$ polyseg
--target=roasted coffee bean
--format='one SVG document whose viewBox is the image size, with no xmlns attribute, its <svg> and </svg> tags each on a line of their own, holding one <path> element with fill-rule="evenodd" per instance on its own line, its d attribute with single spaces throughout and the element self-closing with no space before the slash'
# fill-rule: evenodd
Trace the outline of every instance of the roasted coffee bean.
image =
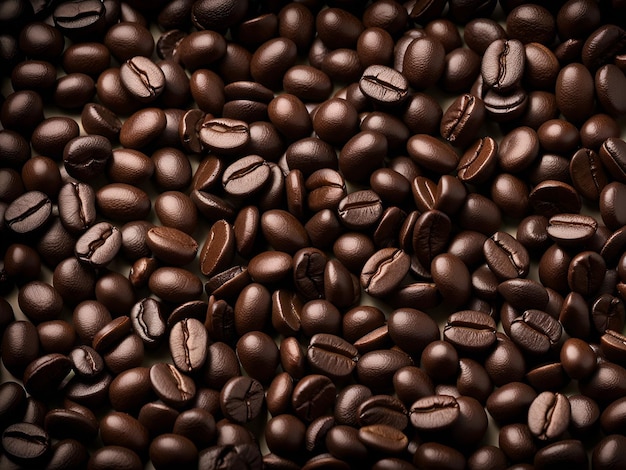
<svg viewBox="0 0 626 470">
<path fill-rule="evenodd" d="M 117 140 L 122 126 L 122 123 L 116 114 L 104 106 L 94 103 L 89 103 L 85 105 L 81 114 L 81 122 L 85 131 L 89 134 L 95 134 L 100 135 L 112 141 Z"/>
<path fill-rule="evenodd" d="M 89 346 L 79 346 L 71 351 L 68 355 L 71 361 L 74 372 L 82 377 L 88 378 L 94 378 L 104 371 L 104 362 L 99 353 Z"/>
<path fill-rule="evenodd" d="M 50 450 L 50 437 L 43 429 L 36 425 L 28 423 L 16 423 L 6 428 L 2 435 L 2 444 L 5 451 L 14 461 L 26 465 L 39 464 L 44 462 Z"/>
<path fill-rule="evenodd" d="M 510 335 L 512 340 L 525 351 L 537 355 L 546 353 L 558 343 L 562 334 L 562 327 L 559 322 L 543 311 L 530 309 L 526 311 L 519 317 L 512 322 L 510 328 Z"/>
<path fill-rule="evenodd" d="M 83 181 L 92 180 L 101 174 L 112 155 L 112 150 L 110 141 L 105 137 L 98 135 L 83 136 L 76 137 L 68 142 L 65 146 L 63 153 L 63 158 L 64 166 L 69 175 Z"/>
<path fill-rule="evenodd" d="M 195 259 L 198 247 L 197 242 L 189 235 L 177 229 L 169 227 L 157 226 L 149 229 L 146 235 L 146 242 L 153 255 L 165 263 L 170 265 L 181 266 L 188 264 Z"/>
<path fill-rule="evenodd" d="M 36 231 L 46 224 L 52 214 L 52 210 L 51 201 L 46 194 L 39 191 L 30 191 L 21 195 L 11 202 L 4 213 L 4 221 L 9 228 L 14 232 L 20 234 L 26 234 Z"/>
<path fill-rule="evenodd" d="M 76 242 L 75 251 L 77 257 L 81 261 L 95 267 L 103 267 L 110 263 L 116 255 L 121 247 L 122 241 L 122 237 L 119 229 L 107 222 L 100 222 L 87 230 Z"/>
<path fill-rule="evenodd" d="M 478 131 L 485 119 L 485 112 L 484 105 L 481 99 L 469 94 L 463 94 L 455 100 L 445 112 L 442 118 L 440 129 L 441 136 L 452 144 L 462 148 L 466 147 L 476 139 Z"/>
<path fill-rule="evenodd" d="M 247 197 L 253 195 L 265 187 L 269 180 L 270 168 L 261 156 L 250 155 L 235 162 L 226 168 L 222 176 L 222 184 L 227 194 L 236 197 Z"/>
<path fill-rule="evenodd" d="M 88 229 L 96 221 L 95 193 L 92 187 L 88 184 L 77 182 L 70 182 L 63 186 L 60 191 L 58 196 L 59 204 L 59 215 L 65 227 L 70 231 L 80 233 Z"/>
<path fill-rule="evenodd" d="M 567 273 L 567 279 L 570 289 L 583 295 L 592 295 L 597 292 L 601 285 L 606 271 L 606 264 L 603 257 L 592 251 L 583 251 L 574 256 L 570 261 Z"/>
<path fill-rule="evenodd" d="M 449 317 L 443 331 L 444 339 L 463 351 L 474 352 L 479 352 L 487 350 L 493 345 L 496 339 L 496 324 L 492 317 L 481 312 L 467 310 L 454 313 Z"/>
<path fill-rule="evenodd" d="M 409 155 L 417 164 L 422 166 L 439 174 L 445 174 L 450 172 L 458 166 L 459 158 L 455 151 L 448 145 L 440 141 L 429 135 L 423 134 L 416 134 L 410 138 L 407 144 L 407 150 Z"/>
<path fill-rule="evenodd" d="M 372 100 L 376 103 L 384 105 L 394 105 L 402 102 L 408 97 L 408 83 L 404 77 L 398 72 L 388 67 L 381 65 L 371 65 L 364 71 L 359 84 L 361 91 Z"/>
<path fill-rule="evenodd" d="M 335 400 L 335 386 L 329 378 L 322 375 L 314 374 L 303 377 L 294 388 L 291 401 L 292 407 L 296 415 L 306 422 L 310 422 L 324 414 L 328 408 L 334 404 Z"/>
<path fill-rule="evenodd" d="M 597 229 L 597 222 L 593 217 L 576 214 L 561 214 L 551 217 L 548 222 L 547 232 L 551 239 L 563 246 L 576 246 L 581 244 L 593 236 Z"/>
<path fill-rule="evenodd" d="M 323 374 L 335 380 L 340 380 L 348 378 L 356 366 L 356 360 L 358 353 L 356 348 L 346 341 L 336 336 L 322 333 L 312 337 L 307 351 L 307 357 L 309 364 L 314 372 Z"/>
<path fill-rule="evenodd" d="M 528 415 L 528 423 L 531 433 L 540 440 L 552 440 L 557 438 L 566 431 L 570 421 L 571 410 L 569 402 L 566 396 L 559 393 L 543 392 L 534 399 L 529 408 Z"/>
<path fill-rule="evenodd" d="M 501 94 L 505 94 L 511 91 L 519 85 L 523 76 L 526 58 L 523 44 L 518 40 L 514 39 L 506 40 L 500 39 L 495 41 L 485 50 L 482 62 L 481 72 L 485 86 L 492 88 Z"/>
<path fill-rule="evenodd" d="M 172 267 L 162 267 L 157 269 L 151 274 L 148 282 L 151 291 L 162 299 L 169 302 L 176 302 L 180 303 L 195 299 L 202 291 L 202 283 L 198 277 L 190 271 L 182 268 Z"/>
<path fill-rule="evenodd" d="M 174 363 L 178 369 L 186 373 L 192 373 L 199 370 L 203 366 L 206 359 L 208 342 L 207 331 L 203 323 L 194 318 L 186 318 L 174 324 L 170 331 L 169 342 L 170 350 Z"/>
<path fill-rule="evenodd" d="M 490 269 L 499 277 L 504 280 L 519 277 L 526 277 L 529 267 L 529 258 L 527 250 L 514 238 L 506 232 L 497 232 L 486 240 L 483 246 L 483 252 Z"/>
<path fill-rule="evenodd" d="M 255 379 L 248 377 L 234 377 L 225 384 L 220 393 L 220 406 L 224 416 L 236 423 L 246 423 L 255 419 L 259 414 L 264 403 L 264 394 L 262 385 Z"/>
<path fill-rule="evenodd" d="M 179 372 L 173 365 L 165 363 L 157 363 L 150 368 L 150 382 L 155 392 L 165 403 L 175 407 L 181 407 L 186 405 L 194 398 L 196 391 L 196 385 L 190 377 Z"/>
<path fill-rule="evenodd" d="M 398 287 L 398 286 L 408 272 L 410 261 L 410 257 L 404 251 L 393 248 L 385 248 L 375 253 L 369 259 L 363 267 L 360 278 L 361 284 L 365 291 L 371 295 L 378 297 L 384 297 Z"/>
<path fill-rule="evenodd" d="M 434 395 L 419 399 L 411 405 L 409 412 L 410 423 L 417 429 L 424 431 L 440 431 L 450 427 L 459 419 L 459 406 L 455 398 L 447 395 Z"/>
</svg>

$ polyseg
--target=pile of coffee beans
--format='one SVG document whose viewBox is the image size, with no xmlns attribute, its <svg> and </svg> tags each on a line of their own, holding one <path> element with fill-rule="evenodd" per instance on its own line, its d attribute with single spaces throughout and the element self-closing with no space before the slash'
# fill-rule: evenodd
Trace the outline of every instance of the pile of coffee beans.
<svg viewBox="0 0 626 470">
<path fill-rule="evenodd" d="M 626 469 L 626 142 L 620 138 L 626 111 L 626 3 L 621 0 L 558 0 L 536 4 L 512 0 L 331 0 L 53 0 L 1 0 L 0 5 L 0 125 L 0 323 L 2 368 L 0 390 L 0 468 L 54 469 L 348 469 Z"/>
</svg>

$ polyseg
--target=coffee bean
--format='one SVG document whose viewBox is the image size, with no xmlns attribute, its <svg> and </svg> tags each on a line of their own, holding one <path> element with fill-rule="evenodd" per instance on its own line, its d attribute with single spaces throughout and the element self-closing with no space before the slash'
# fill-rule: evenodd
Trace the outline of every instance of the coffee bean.
<svg viewBox="0 0 626 470">
<path fill-rule="evenodd" d="M 528 272 L 529 266 L 529 258 L 526 249 L 514 238 L 505 232 L 497 232 L 486 240 L 483 246 L 483 252 L 488 265 L 493 272 L 499 277 L 503 279 L 510 279 L 518 277 L 525 277 Z"/>
<path fill-rule="evenodd" d="M 376 103 L 387 105 L 392 105 L 400 103 L 406 99 L 408 95 L 408 84 L 405 78 L 398 72 L 388 67 L 380 65 L 372 65 L 363 72 L 359 85 L 362 92 Z"/>
<path fill-rule="evenodd" d="M 524 350 L 532 354 L 544 354 L 557 344 L 561 338 L 562 330 L 561 324 L 556 320 L 543 311 L 530 309 L 525 312 L 511 323 L 510 330 L 511 339 Z"/>
<path fill-rule="evenodd" d="M 608 183 L 607 176 L 601 163 L 598 154 L 593 150 L 582 148 L 574 153 L 570 161 L 570 173 L 573 185 L 584 197 L 593 200 L 598 200 L 602 190 Z"/>
<path fill-rule="evenodd" d="M 172 267 L 164 267 L 156 269 L 151 275 L 148 282 L 151 291 L 162 299 L 169 302 L 176 302 L 180 303 L 195 299 L 202 291 L 202 284 L 199 278 L 195 274 L 188 270 L 182 268 Z"/>
<path fill-rule="evenodd" d="M 485 86 L 495 89 L 498 93 L 505 94 L 518 86 L 521 81 L 524 72 L 525 62 L 525 55 L 523 43 L 515 39 L 508 40 L 500 39 L 495 41 L 485 50 L 482 62 L 481 72 Z"/>
<path fill-rule="evenodd" d="M 574 256 L 570 261 L 567 273 L 567 279 L 570 289 L 583 295 L 591 295 L 597 292 L 604 278 L 606 267 L 604 259 L 595 252 L 589 251 L 583 251 Z"/>
<path fill-rule="evenodd" d="M 122 241 L 122 237 L 119 229 L 107 222 L 100 222 L 87 230 L 76 242 L 75 251 L 77 257 L 81 261 L 95 267 L 103 267 L 110 263 L 119 251 Z"/>
<path fill-rule="evenodd" d="M 325 376 L 317 374 L 304 376 L 294 388 L 291 401 L 292 407 L 296 415 L 301 419 L 307 422 L 310 422 L 323 415 L 329 407 L 333 405 L 335 401 L 335 386 L 329 378 Z"/>
<path fill-rule="evenodd" d="M 59 193 L 59 215 L 65 227 L 72 232 L 83 232 L 93 225 L 96 218 L 95 193 L 92 187 L 87 184 L 78 182 L 74 183 L 70 182 L 63 186 Z"/>
<path fill-rule="evenodd" d="M 36 231 L 46 224 L 50 218 L 52 211 L 51 202 L 47 195 L 39 191 L 29 191 L 16 198 L 6 209 L 4 213 L 4 221 L 9 228 L 16 233 L 21 234 L 25 234 Z"/>
<path fill-rule="evenodd" d="M 270 168 L 266 163 L 264 159 L 258 156 L 251 155 L 238 160 L 226 168 L 222 176 L 222 183 L 225 191 L 230 195 L 237 197 L 247 197 L 253 195 L 265 187 L 270 173 Z"/>
<path fill-rule="evenodd" d="M 180 321 L 173 325 L 170 332 L 169 341 L 170 350 L 174 363 L 178 369 L 186 373 L 191 373 L 197 371 L 203 366 L 206 359 L 208 338 L 207 333 L 203 323 L 196 319 L 192 318 L 188 318 Z"/>
<path fill-rule="evenodd" d="M 348 378 L 356 366 L 358 352 L 354 346 L 337 336 L 321 333 L 312 337 L 307 352 L 307 358 L 311 367 L 314 372 L 323 374 L 335 380 L 340 380 Z"/>
<path fill-rule="evenodd" d="M 29 423 L 16 423 L 6 428 L 2 435 L 2 442 L 3 448 L 8 455 L 17 462 L 27 465 L 41 463 L 45 460 L 50 450 L 50 439 L 48 434 L 40 427 Z"/>
<path fill-rule="evenodd" d="M 536 397 L 529 407 L 528 418 L 529 429 L 534 436 L 541 440 L 552 440 L 564 433 L 568 426 L 571 412 L 569 401 L 566 396 L 558 393 L 547 392 L 543 392 Z"/>
<path fill-rule="evenodd" d="M 91 135 L 87 136 L 80 136 L 70 140 L 65 146 L 63 153 L 63 158 L 64 166 L 70 176 L 75 177 L 83 181 L 92 180 L 101 174 L 112 155 L 111 143 L 107 138 L 100 135 Z"/>
<path fill-rule="evenodd" d="M 449 317 L 443 332 L 445 340 L 450 342 L 456 347 L 471 352 L 478 352 L 488 350 L 494 343 L 496 338 L 495 333 L 495 322 L 490 316 L 481 312 L 467 310 L 454 313 Z"/>
<path fill-rule="evenodd" d="M 262 385 L 257 380 L 247 377 L 235 377 L 226 382 L 220 393 L 220 402 L 221 410 L 227 418 L 237 423 L 246 423 L 255 419 L 259 414 L 264 402 L 264 394 Z"/>
<path fill-rule="evenodd" d="M 450 172 L 458 166 L 459 158 L 455 151 L 448 145 L 439 141 L 433 137 L 425 134 L 416 134 L 410 138 L 407 144 L 407 150 L 411 158 L 417 163 L 439 174 L 445 174 Z"/>
<path fill-rule="evenodd" d="M 375 253 L 369 259 L 363 267 L 360 278 L 361 284 L 366 292 L 374 296 L 384 297 L 396 288 L 408 272 L 410 261 L 409 257 L 404 251 L 392 248 L 385 248 Z"/>
<path fill-rule="evenodd" d="M 261 217 L 261 229 L 266 239 L 274 248 L 291 254 L 309 245 L 309 237 L 301 223 L 291 214 L 283 210 L 277 209 L 265 211 Z M 284 229 L 288 226 L 288 230 Z"/>
<path fill-rule="evenodd" d="M 604 141 L 600 148 L 599 155 L 602 162 L 612 177 L 621 182 L 626 182 L 626 144 L 622 139 L 610 137 Z"/>
<path fill-rule="evenodd" d="M 165 363 L 156 363 L 150 369 L 150 382 L 154 391 L 165 403 L 175 407 L 181 407 L 186 405 L 194 398 L 196 391 L 196 387 L 194 382 L 190 377 L 179 372 L 173 365 Z"/>
<path fill-rule="evenodd" d="M 273 339 L 267 334 L 260 331 L 253 331 L 245 333 L 237 342 L 236 347 L 236 352 L 242 366 L 249 376 L 263 383 L 269 383 L 274 376 L 279 362 L 279 351 Z"/>
<path fill-rule="evenodd" d="M 439 431 L 450 427 L 456 422 L 459 416 L 459 407 L 455 398 L 447 395 L 435 395 L 422 398 L 412 404 L 409 411 L 409 416 L 411 423 L 416 429 L 424 431 Z"/>
<path fill-rule="evenodd" d="M 156 64 L 146 57 L 136 56 L 125 61 L 120 68 L 120 76 L 122 83 L 131 94 L 137 99 L 142 102 L 147 103 L 154 101 L 163 91 L 165 86 L 165 77 L 162 71 Z"/>
<path fill-rule="evenodd" d="M 157 226 L 149 229 L 146 235 L 146 243 L 154 255 L 162 261 L 170 265 L 181 266 L 188 264 L 195 259 L 198 247 L 197 242 L 189 235 L 177 229 L 169 227 Z"/>
<path fill-rule="evenodd" d="M 575 246 L 580 244 L 592 237 L 595 233 L 597 229 L 597 222 L 593 217 L 576 214 L 560 214 L 554 216 L 549 219 L 549 223 L 547 228 L 547 232 L 551 239 L 563 246 Z"/>
</svg>

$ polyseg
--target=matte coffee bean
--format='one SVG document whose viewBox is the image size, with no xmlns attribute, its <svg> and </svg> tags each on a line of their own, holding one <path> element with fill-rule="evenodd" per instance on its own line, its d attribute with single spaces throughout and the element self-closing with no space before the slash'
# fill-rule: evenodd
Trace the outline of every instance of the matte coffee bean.
<svg viewBox="0 0 626 470">
<path fill-rule="evenodd" d="M 329 378 L 325 376 L 317 374 L 305 376 L 298 382 L 294 388 L 291 401 L 292 407 L 297 416 L 306 422 L 310 422 L 323 415 L 335 402 L 335 386 Z"/>
<path fill-rule="evenodd" d="M 104 446 L 93 453 L 89 460 L 88 465 L 96 469 L 103 469 L 118 465 L 122 463 L 130 469 L 139 470 L 142 466 L 142 462 L 139 456 L 133 451 L 121 446 Z"/>
<path fill-rule="evenodd" d="M 590 117 L 593 111 L 594 85 L 593 77 L 587 68 L 581 64 L 574 63 L 567 65 L 561 69 L 557 78 L 555 91 L 556 93 L 557 104 L 562 113 L 568 120 L 579 123 L 583 122 Z"/>
<path fill-rule="evenodd" d="M 272 325 L 277 331 L 286 336 L 296 334 L 300 329 L 300 320 L 302 308 L 302 304 L 299 298 L 292 292 L 282 289 L 278 289 L 272 295 Z"/>
<path fill-rule="evenodd" d="M 122 241 L 122 237 L 118 228 L 107 222 L 100 222 L 87 230 L 76 242 L 75 251 L 76 255 L 80 261 L 95 267 L 103 267 L 110 263 L 116 255 L 121 247 Z"/>
<path fill-rule="evenodd" d="M 513 39 L 508 40 L 500 39 L 495 41 L 485 50 L 482 62 L 481 72 L 485 86 L 492 88 L 501 94 L 505 94 L 511 91 L 519 85 L 523 76 L 526 58 L 523 44 L 519 40 Z"/>
<path fill-rule="evenodd" d="M 434 257 L 430 265 L 430 271 L 432 279 L 443 299 L 446 299 L 450 306 L 457 307 L 461 306 L 469 299 L 471 292 L 471 280 L 469 271 L 461 259 L 454 255 L 449 253 L 443 253 Z"/>
<path fill-rule="evenodd" d="M 179 435 L 166 433 L 158 436 L 150 443 L 149 452 L 150 459 L 156 468 L 171 468 L 178 465 L 191 467 L 196 465 L 198 460 L 198 450 L 191 440 L 183 436 Z"/>
<path fill-rule="evenodd" d="M 621 182 L 626 182 L 626 143 L 621 139 L 612 137 L 605 140 L 600 148 L 599 155 L 602 162 L 612 177 Z"/>
<path fill-rule="evenodd" d="M 370 190 L 361 190 L 349 194 L 342 199 L 339 203 L 337 209 L 340 219 L 345 226 L 350 229 L 357 230 L 370 227 L 376 223 L 382 215 L 383 208 L 381 199 L 376 193 Z"/>
<path fill-rule="evenodd" d="M 528 416 L 528 423 L 530 431 L 534 436 L 543 441 L 556 439 L 566 431 L 570 421 L 571 410 L 569 402 L 566 396 L 559 393 L 543 392 L 536 397 L 529 407 Z"/>
<path fill-rule="evenodd" d="M 626 310 L 620 298 L 607 293 L 597 296 L 591 305 L 591 313 L 592 321 L 597 331 L 602 335 L 607 330 L 621 331 L 623 327 L 626 314 Z"/>
<path fill-rule="evenodd" d="M 387 391 L 391 389 L 393 385 L 393 377 L 397 370 L 406 366 L 412 365 L 412 359 L 405 353 L 398 350 L 390 349 L 381 349 L 368 352 L 362 355 L 357 364 L 357 376 L 360 382 L 369 387 L 375 392 L 382 391 Z"/>
<path fill-rule="evenodd" d="M 408 83 L 404 77 L 398 72 L 390 68 L 383 65 L 371 65 L 364 71 L 359 83 L 359 87 L 363 93 L 376 103 L 384 105 L 394 105 L 402 102 L 408 97 Z"/>
<path fill-rule="evenodd" d="M 16 423 L 6 428 L 2 435 L 2 443 L 4 451 L 15 461 L 26 465 L 43 463 L 50 451 L 50 437 L 43 429 L 36 425 L 28 423 Z"/>
<path fill-rule="evenodd" d="M 157 226 L 149 229 L 146 235 L 146 241 L 147 245 L 155 256 L 165 263 L 171 265 L 180 266 L 188 264 L 195 259 L 198 248 L 197 242 L 189 235 L 177 229 L 169 227 Z"/>
<path fill-rule="evenodd" d="M 146 147 L 155 142 L 165 129 L 167 122 L 166 114 L 160 108 L 144 108 L 133 113 L 123 124 L 119 136 L 120 142 L 124 147 L 134 149 L 141 149 Z"/>
<path fill-rule="evenodd" d="M 264 394 L 262 385 L 255 379 L 248 377 L 235 377 L 226 382 L 220 393 L 220 405 L 222 411 L 227 418 L 237 423 L 246 423 L 255 419 L 259 414 L 264 403 Z"/>
<path fill-rule="evenodd" d="M 194 318 L 188 318 L 175 323 L 170 330 L 169 342 L 170 350 L 174 363 L 178 369 L 186 373 L 192 373 L 198 370 L 203 366 L 206 359 L 208 340 L 207 331 L 203 323 Z"/>
<path fill-rule="evenodd" d="M 14 232 L 20 234 L 25 234 L 36 231 L 46 224 L 50 218 L 52 211 L 51 202 L 47 195 L 39 191 L 30 191 L 23 194 L 11 202 L 4 213 L 4 221 L 9 228 Z"/>
<path fill-rule="evenodd" d="M 252 331 L 243 335 L 236 344 L 236 352 L 242 366 L 249 376 L 263 383 L 269 383 L 274 376 L 279 362 L 279 352 L 276 345 L 270 336 L 260 331 Z"/>
<path fill-rule="evenodd" d="M 83 108 L 81 115 L 81 122 L 83 127 L 88 134 L 96 134 L 104 137 L 111 141 L 117 140 L 122 126 L 122 122 L 114 112 L 102 105 L 94 103 L 87 103 Z"/>
</svg>

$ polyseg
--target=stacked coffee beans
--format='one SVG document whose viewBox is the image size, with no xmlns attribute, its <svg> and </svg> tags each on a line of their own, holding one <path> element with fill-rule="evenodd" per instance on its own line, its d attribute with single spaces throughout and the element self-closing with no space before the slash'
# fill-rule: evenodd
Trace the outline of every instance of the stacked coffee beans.
<svg viewBox="0 0 626 470">
<path fill-rule="evenodd" d="M 510 0 L 356 1 L 154 0 L 3 0 L 0 5 L 0 68 L 5 71 L 0 116 L 0 310 L 2 377 L 0 388 L 0 468 L 179 469 L 383 469 L 626 468 L 626 142 L 620 138 L 626 106 L 626 3 L 619 1 L 575 0 L 546 2 L 547 7 Z M 489 415 L 496 424 L 487 436 Z"/>
</svg>

